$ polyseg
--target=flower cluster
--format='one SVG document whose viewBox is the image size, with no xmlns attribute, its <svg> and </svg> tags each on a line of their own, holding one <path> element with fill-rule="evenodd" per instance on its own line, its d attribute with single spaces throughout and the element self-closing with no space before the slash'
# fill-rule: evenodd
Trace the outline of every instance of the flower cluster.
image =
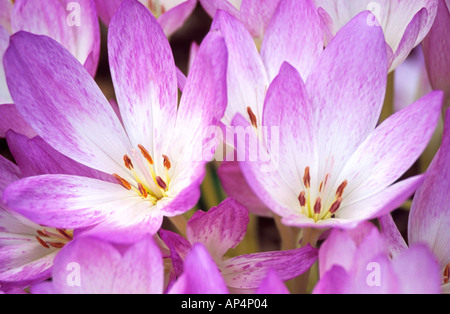
<svg viewBox="0 0 450 314">
<path fill-rule="evenodd" d="M 0 0 L 0 250 L 0 293 L 79 294 L 187 294 L 388 293 L 450 293 L 450 106 L 450 0 L 395 1 L 287 0 Z M 169 37 L 183 35 L 183 29 L 201 13 L 213 19 L 199 45 L 192 44 L 186 72 L 179 69 Z M 105 63 L 116 97 L 108 99 L 96 72 Z M 101 32 L 107 31 L 104 61 L 100 54 Z"/>
</svg>

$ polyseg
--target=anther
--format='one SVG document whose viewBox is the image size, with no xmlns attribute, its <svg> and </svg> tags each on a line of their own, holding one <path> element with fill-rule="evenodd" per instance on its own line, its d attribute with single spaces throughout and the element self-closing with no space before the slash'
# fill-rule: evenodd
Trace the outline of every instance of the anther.
<svg viewBox="0 0 450 314">
<path fill-rule="evenodd" d="M 37 241 L 45 248 L 50 248 L 48 244 L 47 246 L 47 243 L 40 238 L 36 236 Z"/>
<path fill-rule="evenodd" d="M 168 157 L 166 155 L 162 155 L 163 159 L 164 159 L 163 162 L 164 167 L 168 170 L 170 170 L 171 166 L 171 164 Z"/>
<path fill-rule="evenodd" d="M 130 170 L 133 168 L 134 168 L 131 160 L 129 156 L 128 155 L 124 155 L 123 159 L 126 167 Z"/>
<path fill-rule="evenodd" d="M 148 162 L 152 165 L 153 165 L 153 160 L 151 156 L 147 150 L 140 144 L 138 146 L 139 150 L 140 148 L 141 153 Z"/>
<path fill-rule="evenodd" d="M 156 181 L 160 188 L 164 190 L 164 192 L 167 188 L 167 184 L 164 181 L 160 176 L 157 176 L 156 179 Z"/>
<path fill-rule="evenodd" d="M 74 238 L 68 234 L 65 230 L 61 229 L 56 229 L 58 232 L 59 233 L 68 240 L 72 240 Z"/>
<path fill-rule="evenodd" d="M 132 188 L 130 183 L 129 182 L 118 175 L 116 174 L 112 174 L 113 176 L 119 184 L 123 187 L 128 190 L 132 190 L 130 189 Z"/>
<path fill-rule="evenodd" d="M 449 279 L 450 273 L 450 263 L 448 264 L 447 264 L 444 270 L 443 278 L 444 284 L 445 284 L 449 283 L 450 277 Z"/>
<path fill-rule="evenodd" d="M 339 209 L 342 202 L 342 197 L 339 197 L 331 206 L 329 210 L 330 213 L 332 214 L 337 213 L 335 212 Z"/>
<path fill-rule="evenodd" d="M 305 193 L 303 190 L 298 197 L 299 202 L 302 208 L 303 207 L 307 204 L 306 203 Z"/>
<path fill-rule="evenodd" d="M 49 236 L 40 230 L 37 230 L 38 235 L 42 237 L 49 237 Z"/>
<path fill-rule="evenodd" d="M 342 197 L 345 189 L 348 183 L 347 180 L 344 180 L 338 188 L 336 192 L 336 197 L 338 198 Z"/>
<path fill-rule="evenodd" d="M 257 126 L 257 119 L 251 108 L 251 107 L 248 106 L 247 108 L 247 112 L 250 119 L 252 125 L 256 128 Z"/>
<path fill-rule="evenodd" d="M 322 198 L 318 197 L 317 198 L 314 205 L 314 213 L 316 214 L 320 214 L 321 210 L 321 199 Z"/>
<path fill-rule="evenodd" d="M 147 198 L 148 194 L 147 190 L 145 188 L 142 183 L 138 183 L 138 188 L 141 195 L 145 198 Z"/>
<path fill-rule="evenodd" d="M 303 182 L 306 189 L 310 188 L 310 179 L 311 181 L 310 173 L 310 169 L 311 168 L 307 167 L 306 166 L 303 178 Z"/>
<path fill-rule="evenodd" d="M 48 242 L 48 246 L 49 245 L 55 248 L 63 248 L 65 244 L 63 243 L 58 243 Z"/>
</svg>

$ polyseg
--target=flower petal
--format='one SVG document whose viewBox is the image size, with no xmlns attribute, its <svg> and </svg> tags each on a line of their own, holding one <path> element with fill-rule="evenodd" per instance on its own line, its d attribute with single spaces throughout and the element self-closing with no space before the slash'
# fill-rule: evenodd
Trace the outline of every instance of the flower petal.
<svg viewBox="0 0 450 314">
<path fill-rule="evenodd" d="M 382 29 L 376 26 L 367 25 L 368 12 L 363 12 L 355 17 L 339 31 L 321 55 L 306 82 L 307 89 L 316 112 L 317 132 L 320 161 L 329 165 L 321 167 L 318 177 L 323 179 L 329 170 L 332 167 L 331 178 L 335 180 L 342 167 L 365 138 L 376 126 L 382 107 L 386 86 L 387 70 L 386 49 Z"/>
<path fill-rule="evenodd" d="M 223 161 L 218 169 L 218 173 L 222 186 L 229 197 L 230 196 L 246 207 L 251 212 L 260 216 L 271 217 L 272 213 L 253 191 L 245 179 L 242 173 L 238 162 L 234 161 Z"/>
<path fill-rule="evenodd" d="M 76 175 L 88 177 L 116 183 L 112 176 L 95 170 L 70 159 L 52 148 L 52 147 L 39 137 L 35 137 L 31 139 L 25 136 L 12 131 L 7 131 L 6 136 L 10 150 L 21 171 L 23 177 L 47 174 L 61 174 Z"/>
<path fill-rule="evenodd" d="M 318 250 L 308 245 L 302 248 L 286 251 L 278 251 L 243 255 L 226 260 L 221 266 L 222 274 L 226 282 L 229 287 L 244 289 L 257 289 L 265 277 L 269 269 L 274 269 L 282 281 L 286 281 L 294 278 L 302 274 L 306 271 L 314 264 L 317 259 Z"/>
<path fill-rule="evenodd" d="M 216 207 L 211 209 L 207 212 L 197 211 L 191 219 L 189 219 L 187 226 L 187 239 L 192 244 L 199 242 L 203 244 L 217 263 L 221 262 L 223 257 L 228 250 L 237 246 L 243 239 L 246 233 L 249 218 L 247 209 L 233 199 L 228 198 Z"/>
<path fill-rule="evenodd" d="M 228 290 L 226 286 L 223 278 L 217 266 L 209 254 L 207 249 L 201 244 L 197 243 L 192 247 L 191 252 L 186 256 L 184 267 L 184 273 L 172 287 L 169 293 L 174 294 L 227 294 Z"/>
<path fill-rule="evenodd" d="M 228 96 L 228 104 L 224 119 L 224 123 L 229 126 L 236 113 L 241 113 L 244 117 L 248 117 L 247 112 L 247 106 L 251 108 L 256 117 L 259 125 L 261 120 L 263 104 L 266 90 L 269 84 L 268 78 L 261 58 L 251 36 L 244 26 L 235 18 L 229 14 L 223 11 L 218 11 L 214 18 L 212 28 L 220 30 L 225 40 L 228 52 L 228 67 L 227 74 Z"/>
<path fill-rule="evenodd" d="M 26 178 L 12 183 L 5 191 L 3 197 L 8 207 L 37 223 L 58 228 L 71 229 L 90 226 L 103 221 L 113 212 L 127 207 L 128 203 L 135 202 L 135 193 L 124 189 L 120 185 L 85 177 L 62 175 L 45 175 Z"/>
<path fill-rule="evenodd" d="M 277 273 L 274 269 L 269 269 L 269 270 L 265 279 L 261 282 L 260 286 L 256 292 L 256 294 L 289 294 L 289 291 L 285 285 L 279 277 Z"/>
<path fill-rule="evenodd" d="M 402 174 L 408 170 L 420 155 L 427 145 L 438 123 L 443 96 L 442 91 L 430 93 L 409 106 L 391 116 L 372 132 L 360 146 L 348 161 L 337 182 L 348 181 L 348 185 L 344 194 L 344 203 L 352 202 L 380 192 L 387 186 L 396 181 Z"/>
<path fill-rule="evenodd" d="M 242 3 L 240 7 L 240 20 L 247 28 L 255 39 L 261 40 L 264 36 L 267 28 L 279 4 L 280 0 L 242 0 Z"/>
<path fill-rule="evenodd" d="M 161 153 L 166 153 L 167 137 L 173 129 L 175 124 L 177 104 L 177 84 L 176 69 L 169 43 L 165 36 L 161 27 L 150 11 L 137 1 L 127 1 L 123 2 L 116 14 L 111 21 L 109 28 L 108 41 L 109 64 L 122 119 L 126 130 L 135 149 L 140 144 L 149 150 L 150 154 L 156 158 L 155 164 L 163 163 Z"/>
<path fill-rule="evenodd" d="M 13 163 L 2 156 L 0 156 L 0 198 L 3 194 L 3 192 L 6 187 L 13 182 L 19 180 L 21 177 L 21 173 L 19 168 Z"/>
<path fill-rule="evenodd" d="M 159 23 L 163 29 L 167 37 L 171 36 L 178 28 L 182 27 L 184 23 L 194 10 L 197 4 L 197 0 L 186 0 L 167 11 L 158 18 Z"/>
<path fill-rule="evenodd" d="M 284 62 L 288 62 L 298 70 L 304 81 L 307 78 L 313 65 L 318 58 L 323 49 L 323 35 L 321 27 L 321 22 L 316 8 L 311 0 L 301 1 L 291 0 L 281 1 L 268 27 L 261 49 L 261 56 L 267 70 L 270 81 L 278 75 L 281 66 Z M 252 0 L 259 7 L 265 7 L 257 1 Z"/>
<path fill-rule="evenodd" d="M 119 163 L 126 152 L 130 150 L 130 143 L 118 119 L 110 105 L 92 78 L 73 56 L 57 43 L 48 37 L 35 35 L 24 32 L 18 32 L 11 37 L 11 44 L 5 54 L 4 60 L 7 77 L 8 85 L 18 110 L 43 139 L 60 152 L 81 163 L 107 173 L 116 173 L 126 178 L 130 176 Z"/>
<path fill-rule="evenodd" d="M 408 236 L 410 244 L 422 242 L 427 243 L 439 261 L 442 269 L 450 262 L 450 251 L 448 243 L 450 243 L 450 234 L 448 231 L 450 224 L 450 161 L 450 110 L 447 110 L 446 120 L 443 138 L 440 150 L 433 161 L 425 175 L 425 179 L 423 183 L 416 191 L 411 208 L 408 225 Z"/>
<path fill-rule="evenodd" d="M 8 130 L 12 130 L 16 132 L 27 136 L 31 138 L 37 135 L 30 125 L 26 122 L 22 116 L 17 110 L 16 106 L 13 104 L 5 104 L 0 106 L 0 137 L 5 137 L 5 135 Z"/>
<path fill-rule="evenodd" d="M 387 244 L 389 247 L 390 252 L 392 256 L 396 256 L 402 251 L 408 248 L 406 243 L 392 218 L 391 214 L 387 214 L 380 217 L 379 220 L 383 234 L 386 239 Z"/>
<path fill-rule="evenodd" d="M 9 93 L 5 75 L 4 71 L 3 62 L 1 62 L 0 65 L 0 105 L 3 104 L 8 104 L 13 102 L 10 93 Z M 3 60 L 3 57 L 6 50 L 9 44 L 9 39 L 10 35 L 8 31 L 1 25 L 1 15 L 0 18 L 0 60 Z M 0 2 L 4 2 L 6 1 L 7 3 L 10 1 L 2 0 L 0 0 Z M 3 13 L 2 9 L 0 11 Z"/>
</svg>

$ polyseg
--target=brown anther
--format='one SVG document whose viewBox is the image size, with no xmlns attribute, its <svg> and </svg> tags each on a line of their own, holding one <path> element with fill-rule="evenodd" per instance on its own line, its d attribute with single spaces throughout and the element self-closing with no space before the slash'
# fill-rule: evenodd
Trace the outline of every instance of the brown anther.
<svg viewBox="0 0 450 314">
<path fill-rule="evenodd" d="M 310 188 L 310 183 L 311 179 L 310 174 L 310 169 L 311 168 L 307 167 L 306 166 L 303 178 L 303 182 L 306 189 Z"/>
<path fill-rule="evenodd" d="M 336 192 L 336 197 L 338 198 L 342 197 L 345 189 L 348 183 L 347 180 L 344 180 L 338 188 Z"/>
<path fill-rule="evenodd" d="M 167 188 L 167 185 L 163 179 L 159 176 L 156 176 L 156 181 L 160 188 L 164 190 L 168 189 Z"/>
<path fill-rule="evenodd" d="M 322 191 L 323 185 L 323 181 L 321 181 L 319 188 L 319 193 L 323 192 Z"/>
<path fill-rule="evenodd" d="M 45 248 L 50 248 L 48 244 L 47 246 L 47 243 L 40 238 L 41 237 L 36 236 L 37 241 Z"/>
<path fill-rule="evenodd" d="M 123 187 L 128 190 L 132 190 L 130 189 L 132 188 L 130 183 L 129 182 L 118 175 L 116 174 L 112 174 L 113 176 L 119 184 Z"/>
<path fill-rule="evenodd" d="M 321 210 L 321 199 L 322 198 L 318 197 L 317 198 L 314 205 L 314 213 L 316 214 L 320 214 Z"/>
<path fill-rule="evenodd" d="M 68 234 L 65 230 L 61 229 L 56 229 L 58 232 L 59 233 L 68 240 L 72 240 L 74 238 Z"/>
<path fill-rule="evenodd" d="M 164 5 L 161 5 L 161 14 L 163 14 L 167 11 L 166 10 Z"/>
<path fill-rule="evenodd" d="M 171 164 L 168 157 L 166 155 L 162 155 L 163 159 L 164 159 L 163 162 L 164 167 L 168 170 L 170 170 L 171 166 Z"/>
<path fill-rule="evenodd" d="M 301 206 L 302 207 L 304 207 L 306 204 L 305 192 L 303 191 L 299 194 L 298 199 Z"/>
<path fill-rule="evenodd" d="M 50 237 L 42 231 L 41 230 L 37 230 L 38 235 L 42 237 Z"/>
<path fill-rule="evenodd" d="M 138 183 L 138 188 L 141 195 L 145 198 L 147 198 L 148 194 L 147 190 L 145 188 L 142 183 Z"/>
<path fill-rule="evenodd" d="M 49 245 L 55 248 L 59 248 L 59 249 L 64 247 L 65 244 L 64 243 L 60 243 L 48 242 L 48 246 Z"/>
<path fill-rule="evenodd" d="M 247 110 L 247 112 L 250 119 L 252 125 L 256 128 L 257 126 L 257 119 L 251 108 L 248 105 Z"/>
<path fill-rule="evenodd" d="M 152 165 L 153 165 L 153 160 L 151 156 L 147 150 L 141 145 L 139 143 L 138 148 L 140 149 L 141 153 L 148 162 Z"/>
<path fill-rule="evenodd" d="M 342 202 L 342 197 L 339 197 L 331 206 L 329 210 L 330 213 L 332 214 L 337 213 L 335 212 L 339 209 Z"/>
<path fill-rule="evenodd" d="M 130 170 L 134 168 L 134 167 L 130 158 L 128 155 L 124 155 L 123 159 L 124 161 L 125 166 Z"/>
<path fill-rule="evenodd" d="M 444 270 L 443 278 L 444 284 L 445 284 L 449 283 L 450 279 L 449 276 L 450 278 L 450 263 L 448 264 L 447 264 Z"/>
</svg>

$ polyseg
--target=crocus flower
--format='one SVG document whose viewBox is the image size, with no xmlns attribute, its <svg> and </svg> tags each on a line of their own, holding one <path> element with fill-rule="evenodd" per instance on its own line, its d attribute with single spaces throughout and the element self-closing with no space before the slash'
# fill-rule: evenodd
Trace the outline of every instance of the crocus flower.
<svg viewBox="0 0 450 314">
<path fill-rule="evenodd" d="M 355 16 L 361 12 L 366 10 L 373 11 L 366 19 L 367 26 L 381 26 L 384 32 L 388 53 L 388 68 L 392 71 L 406 59 L 412 49 L 422 41 L 429 31 L 433 23 L 436 16 L 437 6 L 437 0 L 404 1 L 392 0 L 371 1 L 371 0 L 356 1 L 336 0 L 314 0 L 323 21 L 325 38 L 327 42 L 346 24 Z"/>
<path fill-rule="evenodd" d="M 46 279 L 50 277 L 54 258 L 61 248 L 72 239 L 74 235 L 73 230 L 65 230 L 39 225 L 12 211 L 3 204 L 0 204 L 0 285 L 4 288 L 25 287 L 29 285 Z M 10 131 L 6 135 L 10 149 L 18 165 L 14 164 L 0 156 L 0 198 L 6 186 L 24 177 L 46 173 L 61 174 L 75 174 L 107 180 L 107 176 L 75 162 L 51 148 L 48 144 L 38 137 L 30 139 L 23 135 Z"/>
<path fill-rule="evenodd" d="M 197 0 L 139 0 L 158 20 L 166 35 L 169 36 L 174 33 L 177 29 L 181 27 L 196 7 Z M 95 0 L 97 7 L 99 16 L 106 25 L 109 25 L 113 16 L 124 0 Z"/>
<path fill-rule="evenodd" d="M 262 42 L 264 35 L 280 1 L 281 0 L 200 0 L 200 2 L 207 13 L 213 18 L 218 10 L 222 10 L 227 12 L 241 22 L 248 30 L 257 43 Z"/>
<path fill-rule="evenodd" d="M 443 111 L 445 114 L 445 109 L 450 107 L 450 59 L 448 51 L 450 50 L 449 30 L 450 28 L 450 0 L 438 0 L 438 8 L 435 21 L 429 33 L 425 38 L 423 42 L 423 49 L 429 78 L 433 89 L 445 91 L 446 102 Z"/>
<path fill-rule="evenodd" d="M 443 292 L 450 293 L 449 273 L 450 263 L 450 235 L 449 231 L 450 221 L 449 215 L 450 207 L 450 122 L 450 111 L 447 110 L 447 115 L 441 148 L 433 160 L 425 176 L 424 181 L 417 190 L 412 203 L 408 224 L 408 240 L 409 245 L 415 245 L 421 243 L 426 244 L 432 251 L 438 260 L 442 276 Z M 390 215 L 382 217 L 380 220 L 383 232 L 387 238 L 392 254 L 398 254 L 408 248 Z"/>
<path fill-rule="evenodd" d="M 270 269 L 274 270 L 282 281 L 287 281 L 300 275 L 310 268 L 316 260 L 317 250 L 309 246 L 302 248 L 285 251 L 277 251 L 249 254 L 226 259 L 224 257 L 228 250 L 237 246 L 245 236 L 249 219 L 247 209 L 234 200 L 229 198 L 216 207 L 211 209 L 207 212 L 197 211 L 187 224 L 187 240 L 169 231 L 160 230 L 160 236 L 169 248 L 175 273 L 175 277 L 179 276 L 183 268 L 182 263 L 190 249 L 196 243 L 202 243 L 207 249 L 218 266 L 227 285 L 231 291 L 240 291 L 255 292 Z"/>
<path fill-rule="evenodd" d="M 319 264 L 320 280 L 314 289 L 313 294 L 328 294 L 333 293 L 346 294 L 440 294 L 440 282 L 439 269 L 435 258 L 426 246 L 418 244 L 411 247 L 392 259 L 389 258 L 389 253 L 384 239 L 376 228 L 369 223 L 363 223 L 354 230 L 343 231 L 338 229 L 333 230 L 327 240 L 322 244 L 319 254 Z"/>
<path fill-rule="evenodd" d="M 69 229 L 96 226 L 89 231 L 112 241 L 134 241 L 143 234 L 156 232 L 160 227 L 164 216 L 174 216 L 182 213 L 194 206 L 199 198 L 199 186 L 204 175 L 204 166 L 214 151 L 215 141 L 205 140 L 203 131 L 216 123 L 222 116 L 226 102 L 225 85 L 226 50 L 222 38 L 215 32 L 205 38 L 189 76 L 178 109 L 176 71 L 169 44 L 159 24 L 150 12 L 137 1 L 126 0 L 109 25 L 109 61 L 123 124 L 122 125 L 98 87 L 82 66 L 53 40 L 23 32 L 13 35 L 10 46 L 5 55 L 5 65 L 9 87 L 18 109 L 36 131 L 55 149 L 84 165 L 114 176 L 116 183 L 72 175 L 45 175 L 19 180 L 8 187 L 4 194 L 4 199 L 9 207 L 38 223 Z"/>
<path fill-rule="evenodd" d="M 384 38 L 380 27 L 366 25 L 368 13 L 363 12 L 341 29 L 320 56 L 305 83 L 296 69 L 286 63 L 282 67 L 278 76 L 268 89 L 262 114 L 262 126 L 280 129 L 278 138 L 267 132 L 260 134 L 248 131 L 249 141 L 237 141 L 237 151 L 247 157 L 255 153 L 251 149 L 260 145 L 259 152 L 263 156 L 254 161 L 249 158 L 241 162 L 241 169 L 251 187 L 264 203 L 283 219 L 283 223 L 290 226 L 323 228 L 336 226 L 353 227 L 360 221 L 377 217 L 394 209 L 410 196 L 421 181 L 422 177 L 414 177 L 394 184 L 421 154 L 432 134 L 438 121 L 442 100 L 442 92 L 433 92 L 393 115 L 376 128 L 384 97 L 386 80 L 386 58 Z M 232 124 L 249 131 L 252 127 L 248 120 L 238 114 Z M 276 140 L 279 145 L 269 145 Z"/>
</svg>

